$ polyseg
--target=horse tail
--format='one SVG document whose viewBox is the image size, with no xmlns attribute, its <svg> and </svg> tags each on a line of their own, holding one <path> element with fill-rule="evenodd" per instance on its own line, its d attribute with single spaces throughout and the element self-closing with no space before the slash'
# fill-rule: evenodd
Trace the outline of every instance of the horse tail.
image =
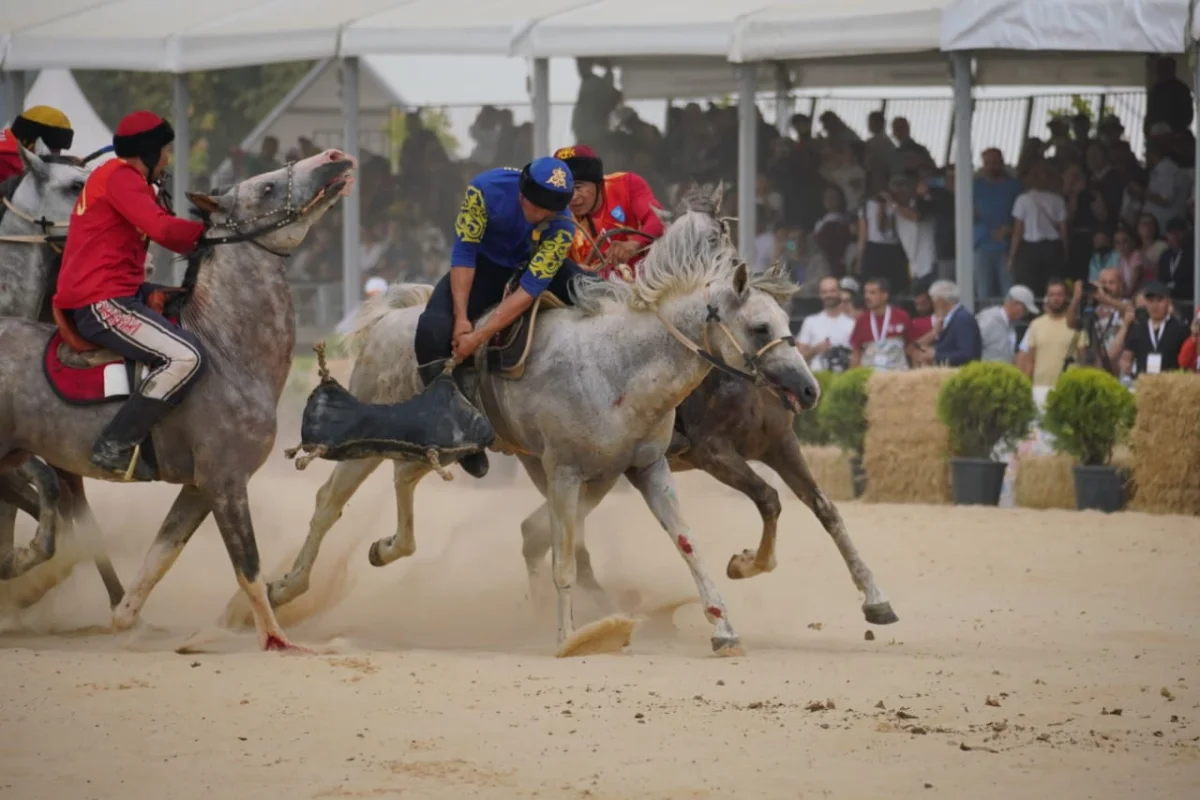
<svg viewBox="0 0 1200 800">
<path fill-rule="evenodd" d="M 433 285 L 416 283 L 397 283 L 390 285 L 385 292 L 368 299 L 361 305 L 350 329 L 343 338 L 343 346 L 352 357 L 357 358 L 365 347 L 369 335 L 373 327 L 385 316 L 393 310 L 403 309 L 427 303 L 433 291 Z"/>
</svg>

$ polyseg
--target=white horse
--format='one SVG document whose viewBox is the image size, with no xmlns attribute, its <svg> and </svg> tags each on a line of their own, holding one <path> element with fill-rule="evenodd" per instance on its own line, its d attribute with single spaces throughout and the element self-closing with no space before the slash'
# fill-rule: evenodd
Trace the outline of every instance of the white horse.
<svg viewBox="0 0 1200 800">
<path fill-rule="evenodd" d="M 624 474 L 638 490 L 687 563 L 700 594 L 706 618 L 714 625 L 712 648 L 720 654 L 740 653 L 740 644 L 719 593 L 700 560 L 680 508 L 665 454 L 672 436 L 675 407 L 696 388 L 713 367 L 738 364 L 775 389 L 798 411 L 815 406 L 820 388 L 791 340 L 787 314 L 771 295 L 756 287 L 745 264 L 737 264 L 713 211 L 720 203 L 720 189 L 714 194 L 692 195 L 685 211 L 650 252 L 633 282 L 580 280 L 573 285 L 575 308 L 541 310 L 523 376 L 512 381 L 482 372 L 479 379 L 483 409 L 505 441 L 517 448 L 534 483 L 548 498 L 553 527 L 553 576 L 557 594 L 559 655 L 566 655 L 591 638 L 591 632 L 574 632 L 571 591 L 576 579 L 576 527 L 582 492 L 594 506 Z M 413 345 L 417 321 L 429 287 L 398 285 L 364 307 L 351 338 L 358 354 L 349 389 L 363 403 L 398 403 L 421 391 Z M 321 541 L 354 491 L 383 459 L 365 458 L 340 464 L 319 492 L 309 535 L 290 573 L 270 586 L 271 603 L 281 606 L 305 590 Z M 378 567 L 414 553 L 413 494 L 416 485 L 432 468 L 429 464 L 399 461 L 394 464 L 398 519 L 397 534 L 372 543 L 369 561 Z M 533 592 L 541 583 L 531 574 Z"/>
</svg>

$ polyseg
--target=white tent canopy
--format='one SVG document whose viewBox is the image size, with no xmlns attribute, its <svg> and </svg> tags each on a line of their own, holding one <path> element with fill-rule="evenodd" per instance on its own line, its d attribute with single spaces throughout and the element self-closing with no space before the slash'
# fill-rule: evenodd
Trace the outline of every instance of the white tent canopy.
<svg viewBox="0 0 1200 800">
<path fill-rule="evenodd" d="M 1189 0 L 951 0 L 946 5 L 939 42 L 945 51 L 972 50 L 1002 50 L 1037 51 L 1040 58 L 1052 52 L 1158 53 L 1177 54 L 1185 51 Z M 1200 39 L 1200 18 L 1193 21 L 1193 39 Z"/>
<path fill-rule="evenodd" d="M 519 3 L 506 3 L 493 0 L 411 0 L 402 4 L 392 2 L 393 8 L 359 18 L 346 26 L 341 39 L 341 54 L 347 56 L 385 54 L 484 55 L 510 56 L 516 54 L 518 43 L 538 21 L 545 17 L 588 4 L 590 0 L 523 0 Z"/>
</svg>

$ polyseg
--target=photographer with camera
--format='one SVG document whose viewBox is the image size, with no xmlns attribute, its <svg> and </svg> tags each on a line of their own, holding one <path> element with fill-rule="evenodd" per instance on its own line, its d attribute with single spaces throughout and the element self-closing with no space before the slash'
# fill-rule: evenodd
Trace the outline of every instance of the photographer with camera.
<svg viewBox="0 0 1200 800">
<path fill-rule="evenodd" d="M 1134 320 L 1125 336 L 1124 349 L 1120 359 L 1120 374 L 1122 379 L 1147 374 L 1156 374 L 1179 369 L 1178 357 L 1183 345 L 1191 336 L 1188 326 L 1170 314 L 1171 300 L 1166 286 L 1156 280 L 1146 284 L 1141 293 L 1145 300 L 1146 307 L 1135 309 Z"/>
<path fill-rule="evenodd" d="M 813 370 L 829 370 L 840 373 L 848 368 L 850 360 L 850 337 L 855 325 L 855 319 L 842 313 L 841 289 L 836 278 L 826 277 L 819 282 L 819 293 L 823 308 L 820 312 L 810 315 L 803 320 L 797 340 L 797 348 Z"/>
<path fill-rule="evenodd" d="M 1087 337 L 1084 342 L 1082 364 L 1102 368 L 1116 375 L 1115 366 L 1124 347 L 1125 318 L 1133 310 L 1133 303 L 1125 298 L 1125 289 L 1119 268 L 1110 267 L 1101 270 L 1094 282 L 1080 280 L 1075 282 L 1072 301 L 1067 311 L 1067 321 L 1069 326 Z M 1073 346 L 1069 352 L 1076 352 Z"/>
</svg>

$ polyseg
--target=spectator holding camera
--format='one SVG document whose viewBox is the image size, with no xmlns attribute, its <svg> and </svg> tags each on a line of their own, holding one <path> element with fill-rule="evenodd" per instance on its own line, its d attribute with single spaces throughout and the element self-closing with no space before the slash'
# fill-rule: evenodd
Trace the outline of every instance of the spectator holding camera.
<svg viewBox="0 0 1200 800">
<path fill-rule="evenodd" d="M 1168 288 L 1157 280 L 1146 284 L 1142 291 L 1145 302 L 1145 311 L 1137 309 L 1134 315 L 1134 320 L 1125 337 L 1124 348 L 1120 361 L 1120 372 L 1122 377 L 1134 375 L 1156 374 L 1180 368 L 1178 358 L 1185 341 L 1192 335 L 1187 325 L 1170 314 L 1171 300 Z"/>
<path fill-rule="evenodd" d="M 834 366 L 848 367 L 850 338 L 855 326 L 855 319 L 842 313 L 842 303 L 841 290 L 835 277 L 824 277 L 819 283 L 819 293 L 823 308 L 820 312 L 810 315 L 804 319 L 797 340 L 797 348 L 813 370 L 828 370 L 839 371 Z"/>
<path fill-rule="evenodd" d="M 1075 282 L 1072 300 L 1067 312 L 1068 326 L 1090 335 L 1089 329 L 1093 322 L 1100 346 L 1104 348 L 1112 365 L 1117 365 L 1124 347 L 1127 316 L 1132 320 L 1133 303 L 1126 298 L 1127 293 L 1119 267 L 1109 267 L 1100 271 L 1095 281 L 1086 282 L 1080 281 Z M 1084 362 L 1091 366 L 1103 366 L 1094 362 L 1090 348 L 1085 348 Z"/>
</svg>

